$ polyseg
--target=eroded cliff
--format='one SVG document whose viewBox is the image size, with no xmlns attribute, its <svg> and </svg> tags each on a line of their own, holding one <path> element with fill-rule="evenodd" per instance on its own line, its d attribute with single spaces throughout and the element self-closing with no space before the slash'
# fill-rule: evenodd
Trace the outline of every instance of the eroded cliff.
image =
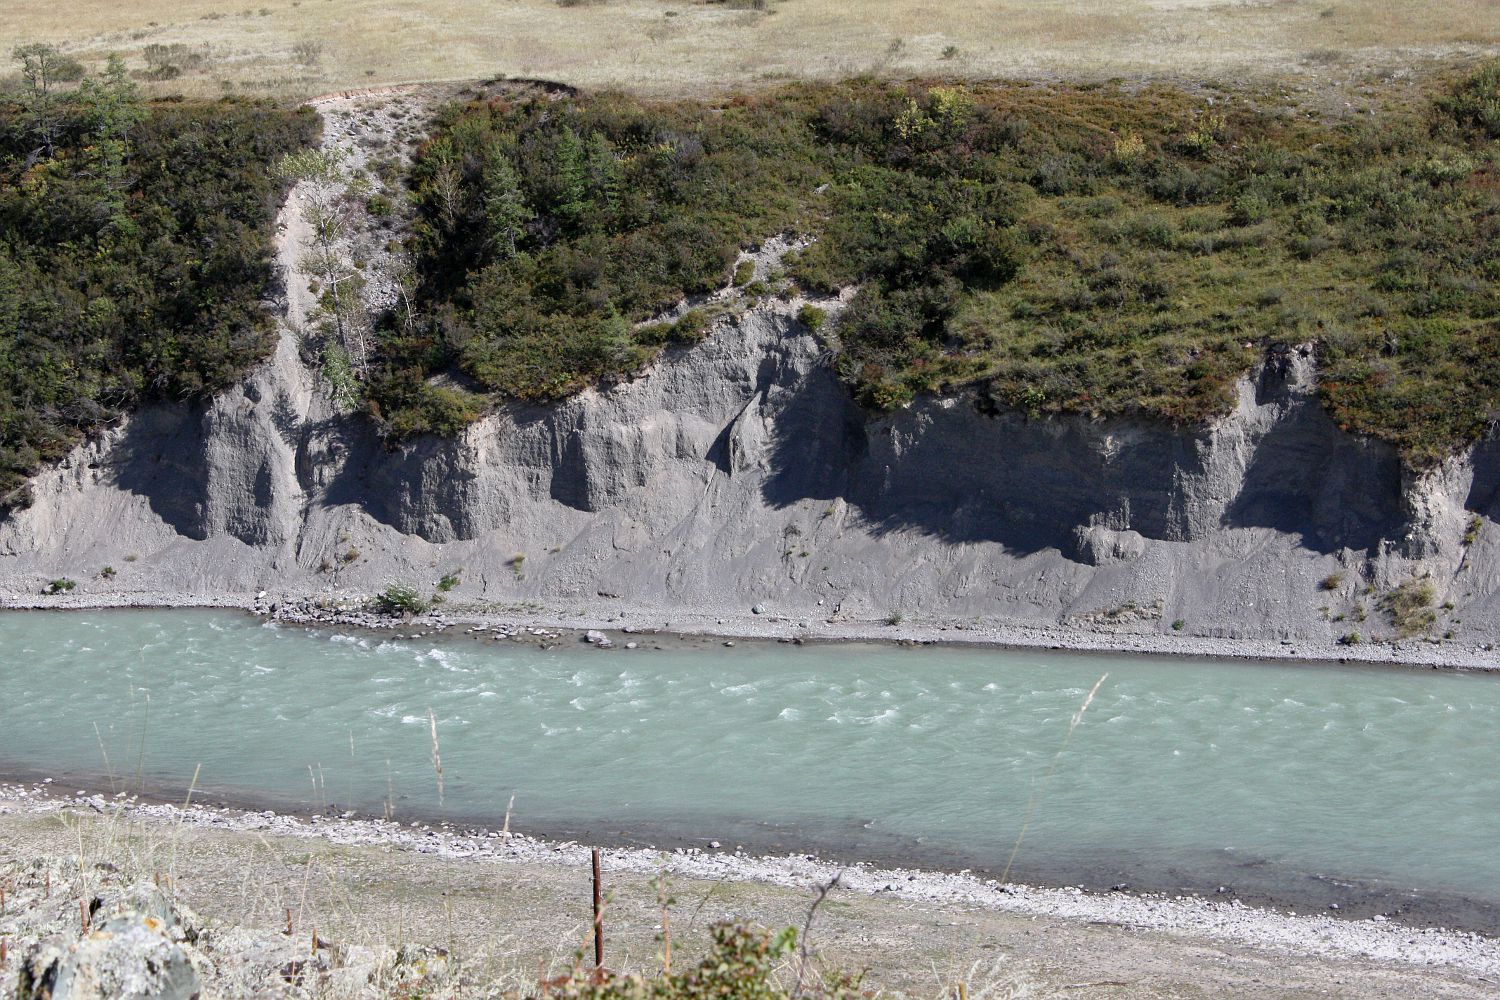
<svg viewBox="0 0 1500 1000">
<path fill-rule="evenodd" d="M 0 525 L 0 586 L 34 594 L 51 577 L 86 579 L 90 592 L 339 595 L 375 592 L 396 579 L 423 586 L 462 568 L 454 600 L 738 610 L 758 604 L 795 616 L 881 618 L 890 615 L 1064 623 L 1228 636 L 1333 638 L 1355 627 L 1379 634 L 1378 595 L 1413 574 L 1430 574 L 1438 599 L 1456 602 L 1465 640 L 1488 641 L 1496 599 L 1488 533 L 1470 515 L 1496 515 L 1500 449 L 1491 439 L 1422 479 L 1406 475 L 1390 449 L 1343 434 L 1318 405 L 1307 351 L 1274 356 L 1242 384 L 1235 411 L 1209 428 L 1191 431 L 1141 423 L 986 413 L 976 397 L 924 401 L 888 417 L 871 417 L 855 407 L 789 304 L 770 301 L 722 321 L 701 345 L 671 351 L 639 378 L 547 408 L 506 408 L 451 441 L 429 438 L 389 451 L 360 416 L 337 414 L 300 360 L 292 337 L 242 385 L 203 406 L 155 406 L 85 446 L 35 482 L 35 503 Z"/>
</svg>

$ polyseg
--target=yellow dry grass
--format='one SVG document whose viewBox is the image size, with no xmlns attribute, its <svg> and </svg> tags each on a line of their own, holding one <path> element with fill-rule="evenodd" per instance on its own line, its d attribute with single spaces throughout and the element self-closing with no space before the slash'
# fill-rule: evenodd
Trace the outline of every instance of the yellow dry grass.
<svg viewBox="0 0 1500 1000">
<path fill-rule="evenodd" d="M 615 86 L 653 94 L 701 94 L 795 78 L 837 78 L 862 73 L 980 77 L 1163 77 L 1217 79 L 1398 70 L 1419 62 L 1500 52 L 1500 0 L 861 0 L 771 0 L 768 13 L 690 0 L 603 0 L 565 7 L 556 0 L 270 0 L 247 7 L 252 0 L 8 0 L 0 6 L 0 45 L 48 40 L 93 63 L 116 51 L 141 68 L 143 46 L 182 44 L 206 53 L 204 65 L 159 89 L 197 94 L 244 92 L 296 96 L 406 81 L 463 80 L 500 75 L 548 78 L 586 87 Z"/>
</svg>

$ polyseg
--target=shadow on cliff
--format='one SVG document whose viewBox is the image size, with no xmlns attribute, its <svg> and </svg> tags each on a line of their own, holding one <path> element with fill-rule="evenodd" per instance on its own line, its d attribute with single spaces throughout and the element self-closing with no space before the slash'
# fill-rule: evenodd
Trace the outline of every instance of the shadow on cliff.
<svg viewBox="0 0 1500 1000">
<path fill-rule="evenodd" d="M 829 370 L 812 372 L 783 397 L 775 418 L 769 470 L 761 490 L 764 501 L 778 509 L 806 500 L 830 501 L 841 498 L 858 510 L 865 527 L 877 536 L 913 530 L 952 543 L 992 541 L 1021 556 L 1050 548 L 1071 550 L 1075 517 L 1084 515 L 1080 505 L 1071 502 L 1075 490 L 1044 481 L 1057 469 L 1034 468 L 1028 472 L 1029 488 L 1016 489 L 1014 466 L 997 463 L 980 442 L 956 426 L 935 425 L 963 423 L 970 414 L 977 428 L 984 419 L 962 402 L 949 409 L 966 411 L 958 421 L 927 422 L 908 413 L 875 419 L 859 408 Z"/>
<path fill-rule="evenodd" d="M 1473 453 L 1473 478 L 1465 503 L 1467 509 L 1493 520 L 1500 520 L 1500 434 L 1493 430 L 1476 444 Z"/>
<path fill-rule="evenodd" d="M 1400 465 L 1390 449 L 1366 444 L 1340 432 L 1314 400 L 1290 397 L 1284 374 L 1268 367 L 1257 388 L 1263 404 L 1282 403 L 1278 417 L 1247 445 L 1253 450 L 1240 475 L 1208 462 L 1217 444 L 1211 434 L 1128 420 L 1095 422 L 1078 416 L 1032 420 L 1016 413 L 981 414 L 969 399 L 929 400 L 894 414 L 874 417 L 858 408 L 830 371 L 814 372 L 790 393 L 776 417 L 771 470 L 762 490 L 765 502 L 780 508 L 808 499 L 848 501 L 876 536 L 910 530 L 954 543 L 994 543 L 1019 556 L 1053 548 L 1079 561 L 1081 530 L 1092 526 L 1137 532 L 1149 539 L 1190 542 L 1223 528 L 1267 528 L 1297 536 L 1304 547 L 1322 553 L 1371 547 L 1403 533 Z M 1500 494 L 1500 449 L 1497 444 L 1495 489 Z"/>
<path fill-rule="evenodd" d="M 209 470 L 202 407 L 149 406 L 134 415 L 119 440 L 111 450 L 108 476 L 119 488 L 144 498 L 152 511 L 181 536 L 200 541 L 209 537 L 206 517 Z"/>
<path fill-rule="evenodd" d="M 1261 370 L 1255 386 L 1257 406 L 1281 406 L 1280 415 L 1252 445 L 1253 451 L 1242 480 L 1222 519 L 1230 528 L 1261 527 L 1299 536 L 1302 547 L 1325 554 L 1345 549 L 1373 550 L 1383 541 L 1403 538 L 1406 529 L 1401 463 L 1396 451 L 1379 442 L 1361 439 L 1341 431 L 1313 394 L 1295 395 L 1286 354 L 1271 358 Z"/>
</svg>

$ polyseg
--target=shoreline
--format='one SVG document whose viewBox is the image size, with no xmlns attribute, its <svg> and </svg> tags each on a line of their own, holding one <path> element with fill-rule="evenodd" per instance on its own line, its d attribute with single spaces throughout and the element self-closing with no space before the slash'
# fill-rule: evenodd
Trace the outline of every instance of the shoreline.
<svg viewBox="0 0 1500 1000">
<path fill-rule="evenodd" d="M 959 850 L 924 850 L 911 842 L 841 844 L 789 827 L 736 823 L 699 828 L 695 833 L 670 821 L 609 822 L 608 818 L 526 818 L 524 835 L 511 829 L 513 817 L 475 813 L 435 814 L 403 807 L 399 815 L 387 818 L 369 804 L 329 802 L 320 809 L 315 801 L 198 784 L 187 797 L 193 805 L 217 816 L 275 817 L 320 827 L 347 822 L 370 822 L 383 831 L 426 830 L 486 840 L 498 835 L 545 845 L 586 845 L 604 850 L 725 858 L 800 859 L 828 866 L 830 871 L 851 868 L 932 877 L 963 876 L 988 885 L 1000 884 L 1001 867 Z M 1090 897 L 1197 900 L 1266 913 L 1325 917 L 1343 925 L 1376 924 L 1470 934 L 1500 942 L 1500 904 L 1450 890 L 1404 888 L 1394 879 L 1310 869 L 1275 869 L 1270 876 L 1253 877 L 1266 859 L 1224 857 L 1214 868 L 1184 866 L 1181 860 L 1153 865 L 1154 853 L 1040 858 L 1033 851 L 1009 872 L 1008 890 L 1060 891 Z M 180 811 L 185 793 L 156 780 L 128 779 L 90 771 L 49 772 L 0 761 L 0 812 L 7 788 L 68 803 L 86 803 L 96 811 L 111 803 Z"/>
<path fill-rule="evenodd" d="M 244 612 L 268 621 L 315 627 L 354 628 L 385 635 L 413 631 L 423 636 L 500 630 L 522 640 L 536 629 L 581 635 L 592 630 L 609 634 L 615 650 L 652 635 L 736 641 L 873 643 L 908 646 L 942 646 L 996 650 L 1118 654 L 1248 662 L 1278 662 L 1500 672 L 1500 650 L 1493 645 L 1417 639 L 1345 646 L 1327 640 L 1202 636 L 1119 629 L 1090 629 L 1072 625 L 973 620 L 911 618 L 896 623 L 820 617 L 771 609 L 759 615 L 749 611 L 640 608 L 620 603 L 600 608 L 598 598 L 571 612 L 533 602 L 482 605 L 457 601 L 409 618 L 393 618 L 362 610 L 370 596 L 257 592 L 206 597 L 157 591 L 45 594 L 0 591 L 0 611 L 168 610 L 200 609 Z"/>
<path fill-rule="evenodd" d="M 1445 968 L 1480 977 L 1500 977 L 1500 938 L 1440 927 L 1415 927 L 1378 916 L 1367 920 L 1281 912 L 1242 903 L 1168 894 L 1093 893 L 1074 887 L 1039 887 L 997 882 L 968 872 L 946 873 L 863 864 L 841 865 L 798 854 L 781 856 L 707 851 L 604 847 L 603 869 L 612 876 L 653 876 L 665 869 L 673 878 L 807 890 L 838 877 L 842 891 L 866 898 L 897 900 L 901 903 L 1122 928 L 1133 934 L 1200 939 L 1305 957 Z M 298 838 L 343 848 L 372 847 L 443 861 L 501 866 L 542 865 L 582 871 L 588 865 L 589 847 L 574 841 L 553 841 L 522 834 L 480 829 L 457 829 L 416 821 L 408 825 L 376 819 L 313 816 L 305 819 L 281 812 L 146 802 L 123 793 L 73 795 L 43 781 L 29 784 L 0 783 L 0 818 L 12 813 L 35 818 L 82 814 L 109 815 L 235 836 Z"/>
</svg>

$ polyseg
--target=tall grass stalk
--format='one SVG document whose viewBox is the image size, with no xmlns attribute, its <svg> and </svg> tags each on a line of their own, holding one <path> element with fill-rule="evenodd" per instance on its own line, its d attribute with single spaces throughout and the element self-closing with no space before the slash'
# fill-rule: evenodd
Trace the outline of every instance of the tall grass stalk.
<svg viewBox="0 0 1500 1000">
<path fill-rule="evenodd" d="M 433 709 L 429 707 L 429 715 L 431 742 L 431 760 L 435 776 L 440 810 L 444 809 L 444 777 L 440 751 L 438 732 L 436 718 Z"/>
<path fill-rule="evenodd" d="M 116 779 L 98 723 L 94 722 L 93 724 L 103 763 L 109 782 L 111 794 L 118 791 Z"/>
<path fill-rule="evenodd" d="M 1062 742 L 1041 782 L 1033 788 L 1018 836 L 1008 859 L 1000 880 L 1002 884 L 1008 882 L 1009 874 L 1034 815 L 1039 798 L 1045 791 L 1056 771 L 1057 767 L 1085 713 L 1110 674 L 1105 673 L 1096 682 L 1072 717 Z"/>
<path fill-rule="evenodd" d="M 175 892 L 177 852 L 183 826 L 187 818 L 187 811 L 190 806 L 201 772 L 201 762 L 195 766 L 195 770 L 181 808 L 178 813 L 177 821 L 174 825 L 171 841 L 168 868 L 169 883 Z"/>
</svg>

